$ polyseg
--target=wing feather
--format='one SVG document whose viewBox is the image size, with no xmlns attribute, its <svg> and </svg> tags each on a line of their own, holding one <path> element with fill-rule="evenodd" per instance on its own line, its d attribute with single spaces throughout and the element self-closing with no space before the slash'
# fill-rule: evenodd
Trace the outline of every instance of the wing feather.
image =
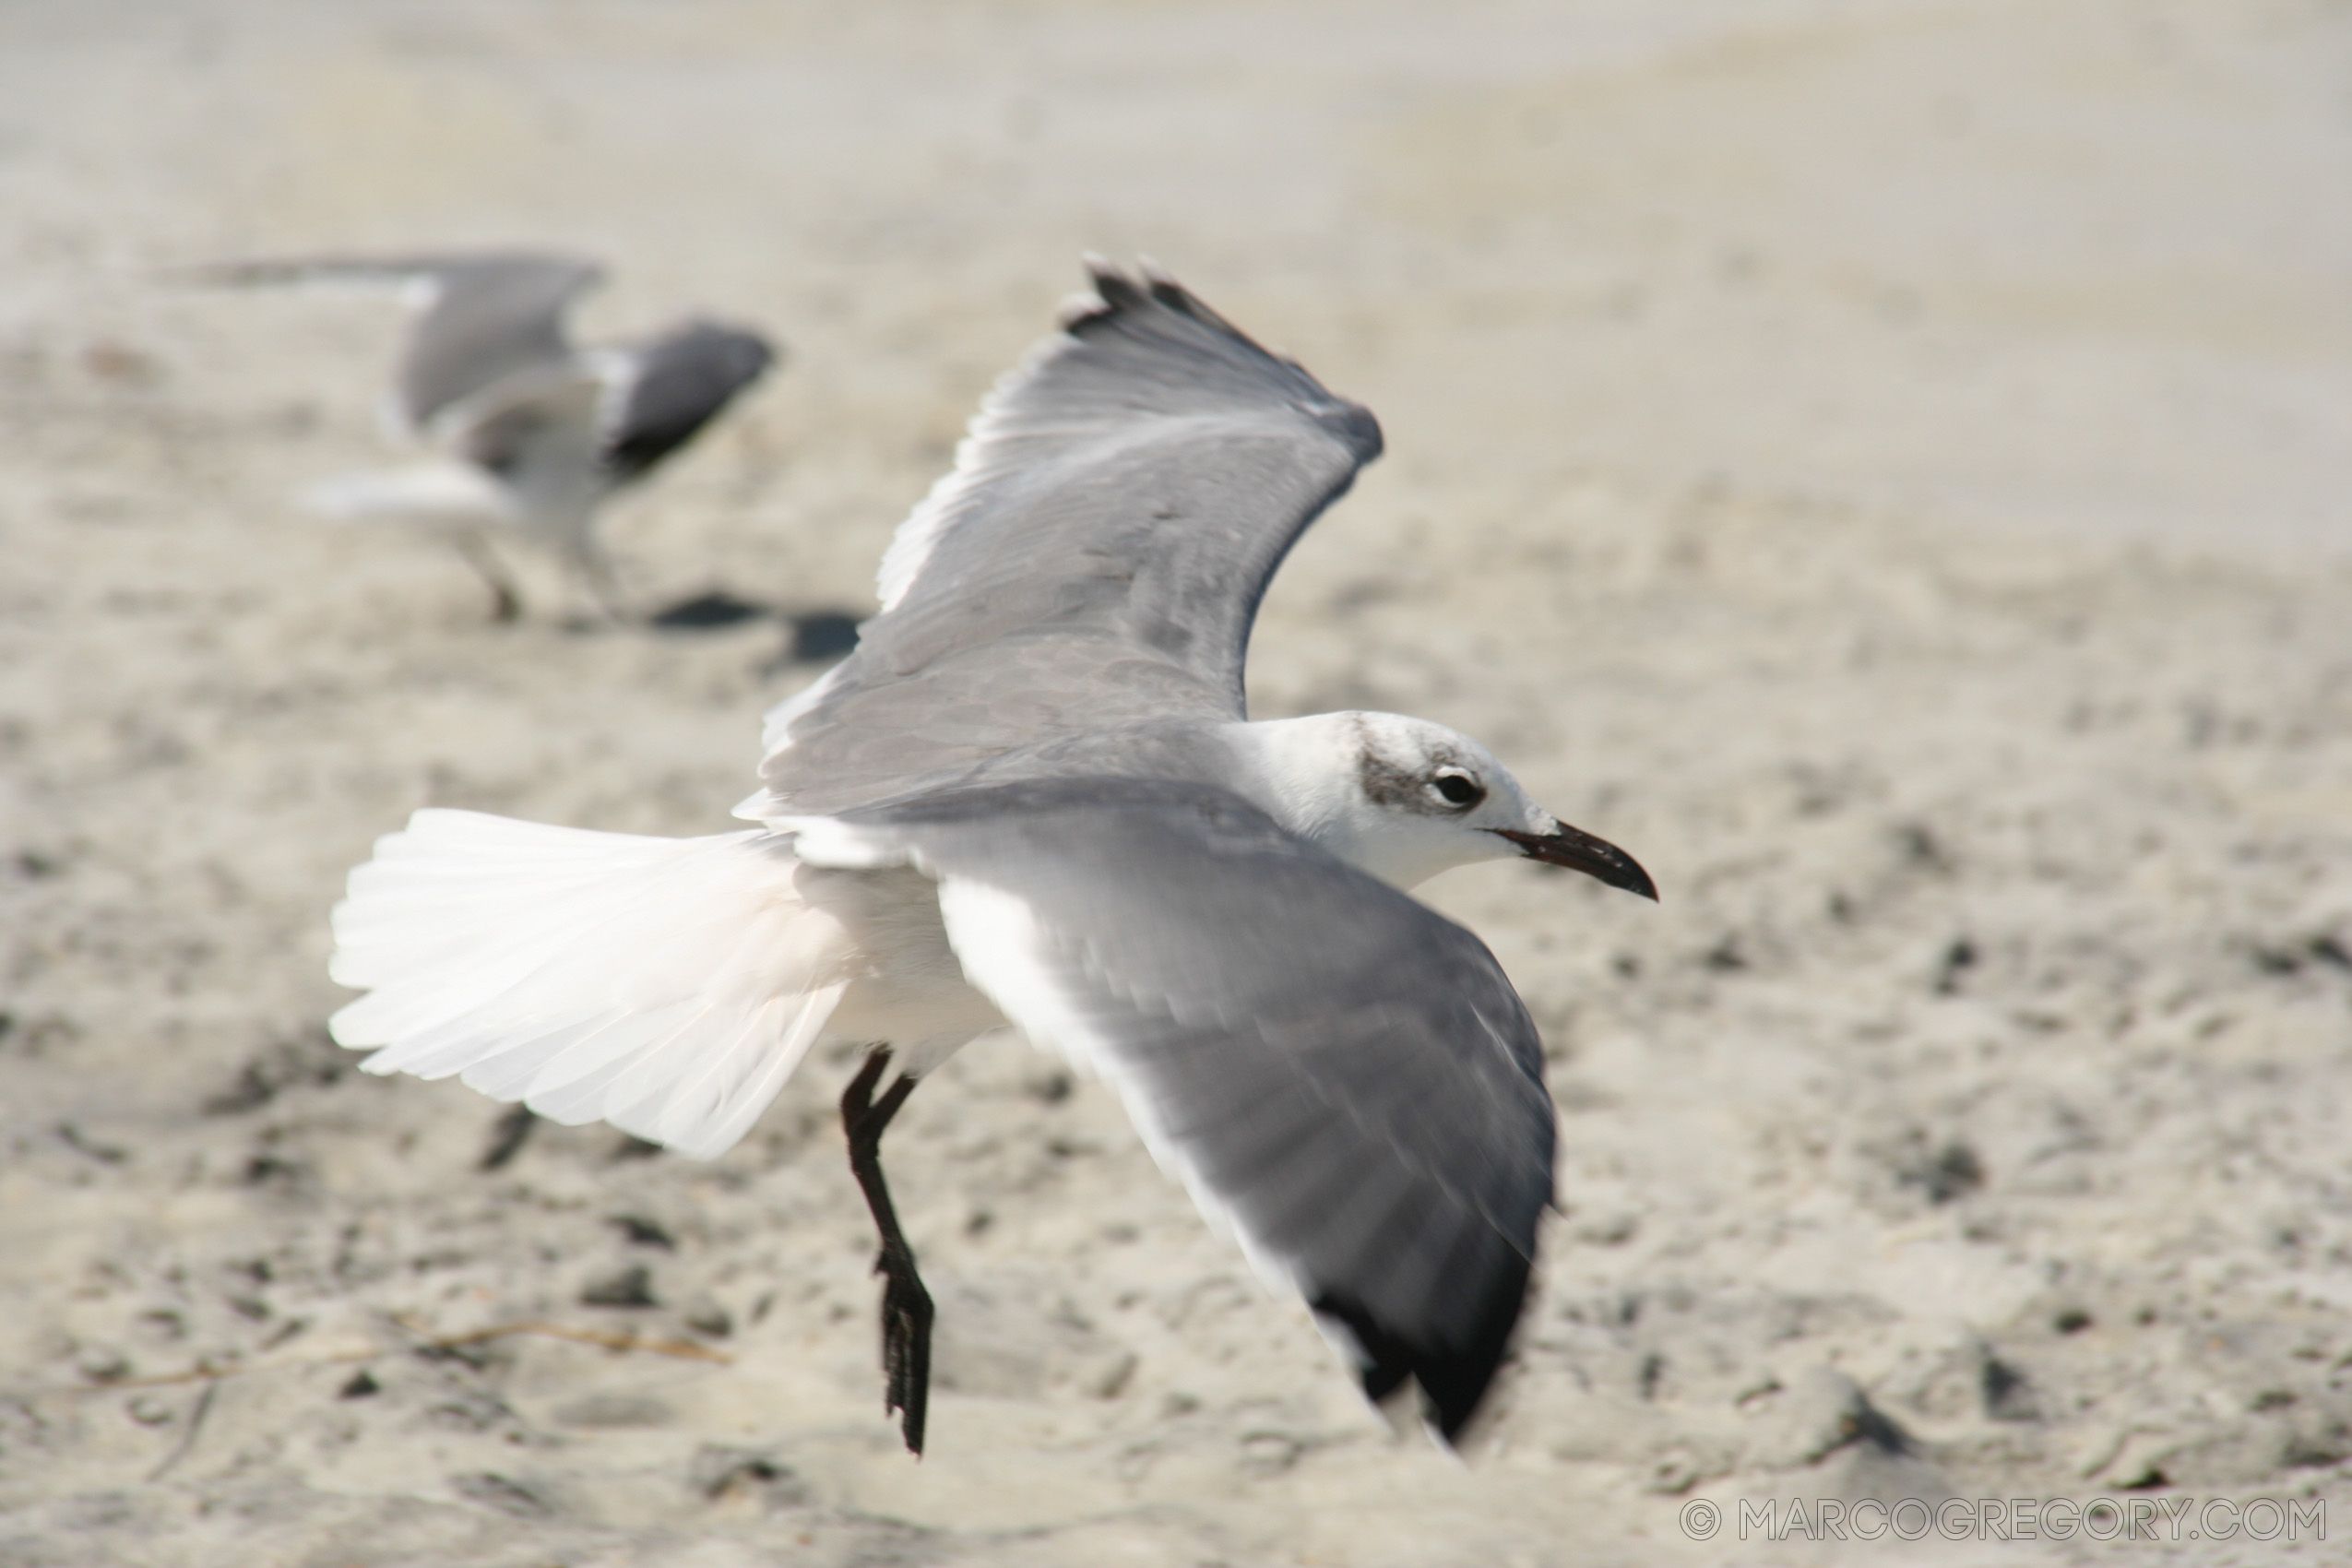
<svg viewBox="0 0 2352 1568">
<path fill-rule="evenodd" d="M 1248 632 L 1268 581 L 1295 540 L 1380 451 L 1380 430 L 1368 410 L 1332 395 L 1298 366 L 1265 350 L 1170 279 L 1095 268 L 1097 293 L 985 399 L 952 469 L 900 528 L 880 571 L 881 614 L 862 626 L 859 649 L 821 689 L 771 717 L 759 817 L 820 814 L 959 781 L 992 758 L 1126 724 L 1241 718 Z"/>
<path fill-rule="evenodd" d="M 691 441 L 744 389 L 767 371 L 778 352 L 766 339 L 752 331 L 694 319 L 611 356 L 619 366 L 599 434 L 600 463 L 618 483 L 639 479 Z"/>
<path fill-rule="evenodd" d="M 417 309 L 396 379 L 395 395 L 401 422 L 411 434 L 428 434 L 443 410 L 521 372 L 564 363 L 571 355 L 564 320 L 574 299 L 601 279 L 602 268 L 591 260 L 559 253 L 517 250 L 374 255 L 326 255 L 241 261 L 192 269 L 191 277 L 218 283 L 244 286 L 349 282 L 393 284 L 410 289 Z"/>
<path fill-rule="evenodd" d="M 1550 1199 L 1554 1123 L 1534 1028 L 1494 959 L 1475 937 L 1396 890 L 1288 835 L 1238 798 L 1200 786 L 1091 778 L 980 788 L 844 815 L 858 833 L 896 841 L 940 883 L 944 925 L 968 977 L 1026 1032 L 1111 1082 L 1155 1153 L 1271 1280 L 1297 1290 L 1362 1351 L 1358 1371 L 1375 1396 L 1414 1378 L 1448 1438 L 1470 1419 L 1500 1363 L 1525 1296 L 1541 1211 Z"/>
</svg>

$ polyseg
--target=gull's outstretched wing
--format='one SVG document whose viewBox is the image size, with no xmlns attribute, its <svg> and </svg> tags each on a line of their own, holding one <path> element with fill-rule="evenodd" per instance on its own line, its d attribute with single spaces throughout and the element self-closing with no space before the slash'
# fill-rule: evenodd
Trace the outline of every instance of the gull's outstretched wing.
<svg viewBox="0 0 2352 1568">
<path fill-rule="evenodd" d="M 602 279 L 602 269 L 591 261 L 553 252 L 488 251 L 381 256 L 327 256 L 239 262 L 195 269 L 196 278 L 225 284 L 380 283 L 406 288 L 414 303 L 414 319 L 394 383 L 398 417 L 411 434 L 432 434 L 437 414 L 507 377 L 563 363 L 572 352 L 564 329 L 564 315 L 576 296 Z"/>
<path fill-rule="evenodd" d="M 1471 1416 L 1490 1384 L 1522 1306 L 1541 1212 L 1551 1199 L 1555 1126 L 1536 1030 L 1504 974 L 1478 938 L 1381 882 L 1284 833 L 1255 809 L 1213 788 L 1078 778 L 960 790 L 800 826 L 799 854 L 846 864 L 907 858 L 939 881 L 946 932 L 968 979 L 1025 1032 L 1110 1081 L 1158 1158 L 1185 1181 L 1206 1215 L 1228 1224 L 1263 1274 L 1298 1289 L 1355 1360 L 1368 1393 L 1377 1399 L 1414 1378 L 1440 1431 L 1451 1438 Z"/>
<path fill-rule="evenodd" d="M 610 362 L 612 390 L 604 411 L 600 462 L 616 482 L 636 480 L 689 442 L 744 388 L 759 378 L 773 363 L 777 353 L 766 339 L 749 330 L 692 320 L 638 345 L 598 354 L 597 359 Z"/>
<path fill-rule="evenodd" d="M 1098 265 L 1097 292 L 987 398 L 949 472 L 901 527 L 881 567 L 882 613 L 862 627 L 859 649 L 821 684 L 770 715 L 765 797 L 742 809 L 762 817 L 836 809 L 963 778 L 979 763 L 1056 737 L 1163 719 L 1241 718 L 1243 664 L 1252 621 L 1270 577 L 1296 538 L 1381 450 L 1379 427 L 1368 410 L 1332 395 L 1297 365 L 1267 352 L 1173 282 L 1149 274 L 1140 281 Z"/>
</svg>

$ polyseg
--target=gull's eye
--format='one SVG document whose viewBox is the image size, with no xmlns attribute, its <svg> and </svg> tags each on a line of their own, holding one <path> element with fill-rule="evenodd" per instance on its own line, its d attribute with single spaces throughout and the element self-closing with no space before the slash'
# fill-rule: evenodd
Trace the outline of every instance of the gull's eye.
<svg viewBox="0 0 2352 1568">
<path fill-rule="evenodd" d="M 1458 809 L 1466 809 L 1476 806 L 1485 798 L 1485 790 L 1470 774 L 1458 769 L 1447 768 L 1435 773 L 1428 787 L 1449 806 Z"/>
</svg>

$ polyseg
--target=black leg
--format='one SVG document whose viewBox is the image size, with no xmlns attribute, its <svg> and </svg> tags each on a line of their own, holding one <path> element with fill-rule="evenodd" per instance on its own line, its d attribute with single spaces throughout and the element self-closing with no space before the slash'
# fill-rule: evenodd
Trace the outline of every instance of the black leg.
<svg viewBox="0 0 2352 1568">
<path fill-rule="evenodd" d="M 484 580 L 493 598 L 492 622 L 500 624 L 512 624 L 520 618 L 521 605 L 519 592 L 494 552 L 486 541 L 469 532 L 457 536 L 457 545 L 461 554 Z"/>
<path fill-rule="evenodd" d="M 909 1451 L 920 1456 L 924 1440 L 933 1307 L 895 1213 L 878 1156 L 883 1134 L 913 1088 L 915 1080 L 902 1074 L 877 1100 L 872 1094 L 888 1065 L 890 1051 L 875 1050 L 842 1095 L 841 1111 L 851 1168 L 871 1210 L 882 1241 L 874 1271 L 885 1277 L 881 1321 L 886 1413 L 902 1413 L 902 1433 Z"/>
<path fill-rule="evenodd" d="M 599 611 L 605 621 L 617 624 L 628 619 L 624 611 L 619 586 L 609 562 L 591 542 L 583 548 L 579 560 L 579 572 Z"/>
</svg>

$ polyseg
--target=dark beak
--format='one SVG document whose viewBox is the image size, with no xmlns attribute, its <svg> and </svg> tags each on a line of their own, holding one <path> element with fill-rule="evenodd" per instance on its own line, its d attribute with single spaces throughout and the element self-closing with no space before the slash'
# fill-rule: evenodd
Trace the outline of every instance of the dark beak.
<svg viewBox="0 0 2352 1568">
<path fill-rule="evenodd" d="M 1582 872 L 1604 883 L 1657 902 L 1657 889 L 1647 873 L 1630 855 L 1607 841 L 1562 824 L 1554 834 L 1538 835 L 1505 829 L 1489 829 L 1519 847 L 1525 857 L 1545 863 Z"/>
</svg>

